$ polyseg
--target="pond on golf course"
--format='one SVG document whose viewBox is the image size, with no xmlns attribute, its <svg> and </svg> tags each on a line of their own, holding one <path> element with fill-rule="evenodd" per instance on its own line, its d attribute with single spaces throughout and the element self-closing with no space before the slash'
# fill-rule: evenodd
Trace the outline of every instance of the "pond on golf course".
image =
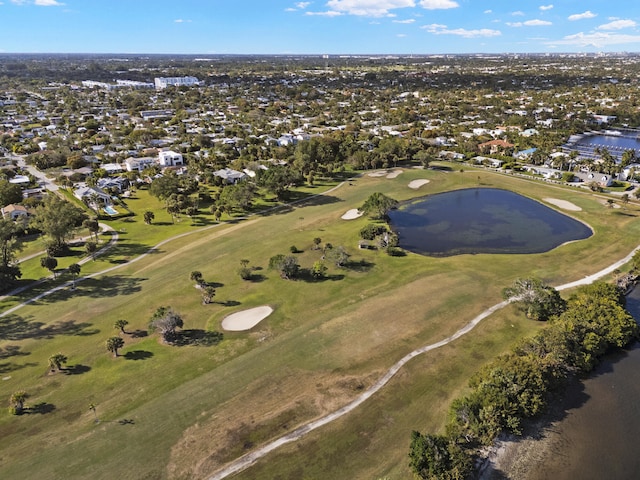
<svg viewBox="0 0 640 480">
<path fill-rule="evenodd" d="M 587 225 L 529 198 L 507 190 L 488 188 L 472 188 L 441 193 L 411 201 L 389 212 L 391 226 L 399 236 L 399 247 L 415 253 L 433 256 L 448 256 L 460 254 L 499 253 L 521 254 L 546 252 L 564 243 L 589 238 L 593 232 Z"/>
</svg>

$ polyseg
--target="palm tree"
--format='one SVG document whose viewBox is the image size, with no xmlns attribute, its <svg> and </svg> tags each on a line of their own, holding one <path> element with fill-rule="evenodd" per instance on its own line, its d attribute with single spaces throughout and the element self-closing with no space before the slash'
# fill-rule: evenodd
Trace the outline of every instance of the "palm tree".
<svg viewBox="0 0 640 480">
<path fill-rule="evenodd" d="M 124 334 L 128 333 L 125 330 L 126 324 L 127 326 L 129 322 L 127 320 L 121 319 L 119 319 L 114 322 L 114 328 L 119 330 Z"/>
<path fill-rule="evenodd" d="M 211 303 L 216 291 L 214 287 L 207 285 L 202 288 L 202 298 L 203 304 L 207 304 Z"/>
<path fill-rule="evenodd" d="M 190 275 L 190 280 L 195 281 L 198 286 L 201 286 L 204 282 L 203 276 L 201 272 L 199 271 L 192 271 Z"/>
<path fill-rule="evenodd" d="M 73 282 L 72 289 L 75 289 L 77 276 L 80 274 L 81 268 L 79 264 L 75 263 L 72 263 L 74 264 L 69 265 L 68 270 L 71 274 L 73 279 Z"/>
<path fill-rule="evenodd" d="M 13 393 L 10 398 L 10 403 L 11 405 L 10 410 L 13 414 L 17 415 L 21 415 L 25 410 L 24 404 L 26 400 L 29 396 L 27 392 L 23 390 L 21 390 Z"/>
<path fill-rule="evenodd" d="M 124 346 L 124 340 L 120 337 L 110 337 L 106 342 L 106 347 L 108 351 L 113 353 L 114 357 L 118 357 L 118 350 Z"/>
<path fill-rule="evenodd" d="M 62 353 L 58 353 L 51 356 L 48 361 L 52 372 L 58 370 L 58 371 L 62 370 L 62 364 L 68 363 L 67 362 L 68 358 L 64 355 Z"/>
</svg>

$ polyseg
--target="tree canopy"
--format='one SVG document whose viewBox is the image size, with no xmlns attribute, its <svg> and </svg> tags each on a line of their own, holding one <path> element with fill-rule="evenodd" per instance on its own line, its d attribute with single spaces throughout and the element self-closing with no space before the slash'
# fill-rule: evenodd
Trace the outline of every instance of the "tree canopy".
<svg viewBox="0 0 640 480">
<path fill-rule="evenodd" d="M 551 316 L 559 314 L 564 311 L 566 304 L 557 290 L 536 278 L 518 278 L 511 287 L 503 289 L 503 298 L 510 300 L 517 305 L 519 309 L 525 313 L 527 317 L 536 320 L 548 320 Z"/>
<path fill-rule="evenodd" d="M 359 209 L 361 211 L 366 215 L 373 219 L 382 219 L 387 215 L 388 211 L 397 205 L 397 200 L 391 198 L 379 192 L 376 192 L 371 195 Z"/>
</svg>

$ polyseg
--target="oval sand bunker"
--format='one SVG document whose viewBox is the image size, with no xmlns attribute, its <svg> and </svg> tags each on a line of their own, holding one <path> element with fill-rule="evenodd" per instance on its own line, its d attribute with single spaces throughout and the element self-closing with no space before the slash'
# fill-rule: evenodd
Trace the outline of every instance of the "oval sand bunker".
<svg viewBox="0 0 640 480">
<path fill-rule="evenodd" d="M 357 209 L 350 209 L 340 217 L 344 220 L 350 220 L 359 218 L 363 213 L 361 212 Z"/>
<path fill-rule="evenodd" d="M 412 180 L 408 185 L 409 188 L 413 189 L 417 189 L 426 184 L 429 183 L 429 179 L 415 179 L 417 180 Z"/>
<path fill-rule="evenodd" d="M 230 315 L 223 319 L 222 324 L 222 329 L 229 331 L 243 331 L 251 329 L 272 313 L 273 309 L 269 306 L 262 306 L 238 312 Z"/>
</svg>

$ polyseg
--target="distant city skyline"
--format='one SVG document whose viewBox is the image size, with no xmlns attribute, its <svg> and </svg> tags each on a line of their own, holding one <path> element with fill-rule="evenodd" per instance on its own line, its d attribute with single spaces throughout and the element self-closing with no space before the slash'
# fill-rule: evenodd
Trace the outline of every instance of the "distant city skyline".
<svg viewBox="0 0 640 480">
<path fill-rule="evenodd" d="M 630 0 L 563 0 L 555 3 L 526 0 L 516 2 L 464 0 L 330 0 L 312 1 L 256 0 L 0 0 L 0 53 L 128 53 L 191 54 L 409 54 L 635 52 L 640 51 L 640 5 Z"/>
</svg>

